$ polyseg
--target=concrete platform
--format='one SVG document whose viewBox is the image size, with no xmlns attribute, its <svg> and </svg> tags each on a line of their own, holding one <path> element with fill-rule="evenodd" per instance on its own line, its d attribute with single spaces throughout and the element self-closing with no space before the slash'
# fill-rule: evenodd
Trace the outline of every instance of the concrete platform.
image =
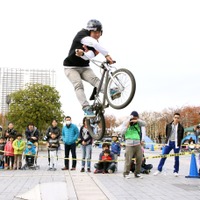
<svg viewBox="0 0 200 200">
<path fill-rule="evenodd" d="M 192 178 L 184 178 L 188 175 L 190 167 L 190 155 L 184 156 L 180 156 L 180 168 L 179 177 L 174 177 L 173 173 L 174 157 L 168 157 L 164 167 L 163 173 L 157 176 L 153 176 L 153 172 L 156 171 L 159 159 L 151 159 L 147 160 L 147 163 L 152 163 L 154 167 L 152 171 L 149 175 L 143 175 L 144 179 L 137 179 L 133 175 L 131 179 L 125 179 L 122 174 L 123 173 L 124 159 L 124 154 L 123 150 L 119 159 L 121 160 L 118 164 L 118 171 L 114 174 L 97 174 L 84 172 L 80 172 L 82 162 L 78 161 L 76 171 L 62 171 L 63 164 L 63 160 L 59 158 L 57 169 L 56 171 L 48 171 L 47 152 L 43 151 L 39 153 L 38 164 L 40 165 L 40 169 L 36 170 L 0 170 L 0 199 L 4 200 L 17 200 L 21 199 L 36 200 L 52 200 L 50 199 L 64 200 L 68 199 L 73 200 L 104 200 L 109 199 L 114 200 L 118 199 L 121 200 L 125 199 L 138 200 L 158 200 L 168 200 L 172 198 L 178 200 L 186 200 L 191 199 L 200 200 L 200 179 Z M 94 162 L 92 162 L 92 171 L 94 170 L 93 166 L 98 157 L 101 149 L 97 148 L 93 148 L 92 158 Z M 160 150 L 153 151 L 145 150 L 145 156 L 162 154 Z M 77 148 L 77 157 L 81 159 L 81 152 L 80 148 Z M 59 153 L 59 157 L 62 158 L 64 154 L 63 149 Z"/>
</svg>

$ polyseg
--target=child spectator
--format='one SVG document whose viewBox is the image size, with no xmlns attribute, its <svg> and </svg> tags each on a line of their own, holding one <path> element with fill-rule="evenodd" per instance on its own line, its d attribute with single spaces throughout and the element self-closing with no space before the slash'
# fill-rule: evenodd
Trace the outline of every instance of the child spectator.
<svg viewBox="0 0 200 200">
<path fill-rule="evenodd" d="M 20 169 L 21 169 L 22 165 L 22 155 L 25 148 L 25 143 L 22 139 L 22 134 L 17 134 L 16 138 L 13 143 L 12 146 L 13 144 L 14 152 L 14 168 L 15 170 Z"/>
<path fill-rule="evenodd" d="M 59 142 L 59 140 L 56 133 L 52 132 L 48 141 L 48 150 L 50 157 L 50 162 L 49 169 L 47 170 L 51 170 L 55 171 L 56 169 L 57 162 L 58 156 L 58 149 L 60 145 Z"/>
<path fill-rule="evenodd" d="M 111 151 L 108 149 L 107 148 L 104 152 L 104 153 L 101 160 L 99 161 L 101 166 L 102 164 L 103 166 L 103 173 L 111 173 L 115 172 L 116 166 L 114 160 L 112 160 L 113 158 L 112 154 L 111 156 Z"/>
<path fill-rule="evenodd" d="M 27 155 L 31 155 L 31 156 L 36 154 L 36 148 L 33 143 L 29 141 L 29 143 L 28 141 L 24 152 L 25 156 Z"/>
<path fill-rule="evenodd" d="M 34 166 L 35 160 L 36 151 L 36 147 L 33 143 L 29 141 L 28 143 L 27 141 L 26 147 L 24 151 L 24 155 L 26 163 L 22 168 L 23 169 L 27 169 L 25 168 Z"/>
<path fill-rule="evenodd" d="M 151 164 L 146 164 L 146 160 L 144 154 L 144 150 L 142 146 L 143 156 L 141 167 L 140 173 L 145 174 L 149 174 L 151 169 L 153 168 L 153 165 Z M 132 160 L 131 163 L 131 167 L 130 172 L 131 170 L 134 174 L 135 168 L 135 160 Z M 135 158 L 134 155 L 133 158 Z"/>
<path fill-rule="evenodd" d="M 15 136 L 11 135 L 8 137 L 8 141 L 7 141 L 4 149 L 5 153 L 4 156 L 5 154 L 5 169 L 9 169 L 11 170 L 13 169 L 14 161 L 14 150 L 12 144 L 14 140 Z"/>
<path fill-rule="evenodd" d="M 111 151 L 114 155 L 114 159 L 116 162 L 116 166 L 117 164 L 118 156 L 120 156 L 121 148 L 120 142 L 119 142 L 118 138 L 118 134 L 117 133 L 113 133 L 112 136 Z"/>
<path fill-rule="evenodd" d="M 100 153 L 99 158 L 99 162 L 94 164 L 95 169 L 97 169 L 93 172 L 95 173 L 114 173 L 116 169 L 116 166 L 114 160 L 114 154 L 109 150 L 110 148 L 110 144 L 108 143 L 103 143 L 102 147 L 103 149 L 104 150 Z"/>
<path fill-rule="evenodd" d="M 4 169 L 4 153 L 5 141 L 3 137 L 1 137 L 0 140 L 0 169 Z"/>
</svg>

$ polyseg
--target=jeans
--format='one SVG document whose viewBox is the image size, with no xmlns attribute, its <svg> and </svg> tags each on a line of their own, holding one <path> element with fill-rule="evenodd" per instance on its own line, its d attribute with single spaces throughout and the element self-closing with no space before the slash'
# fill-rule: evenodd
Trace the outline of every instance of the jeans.
<svg viewBox="0 0 200 200">
<path fill-rule="evenodd" d="M 86 158 L 87 162 L 87 168 L 91 168 L 91 159 L 92 149 L 92 145 L 90 144 L 86 145 L 81 145 L 82 157 L 82 168 L 86 167 L 85 166 L 85 162 L 86 164 L 85 160 Z"/>
<path fill-rule="evenodd" d="M 82 80 L 83 80 L 91 84 L 92 86 L 97 87 L 98 87 L 99 83 L 100 83 L 100 79 L 94 74 L 93 70 L 89 67 L 83 67 L 71 68 L 69 67 L 64 69 L 65 74 L 72 84 L 73 86 L 78 100 L 82 106 L 83 107 L 87 106 L 89 105 L 89 101 L 88 103 L 86 96 L 84 92 L 84 88 Z"/>
<path fill-rule="evenodd" d="M 65 167 L 69 169 L 69 152 L 71 151 L 73 161 L 72 159 L 72 168 L 76 168 L 76 162 L 77 164 L 76 157 L 76 143 L 74 143 L 70 145 L 65 144 L 65 159 L 64 161 Z"/>
<path fill-rule="evenodd" d="M 169 141 L 169 147 L 168 145 L 164 147 L 163 154 L 169 154 L 172 149 L 174 150 L 174 153 L 179 153 L 180 149 L 179 146 L 177 149 L 175 146 L 175 141 Z M 175 156 L 174 172 L 177 172 L 178 174 L 179 168 L 179 156 Z M 161 172 L 166 159 L 167 158 L 161 158 L 160 162 L 157 169 Z"/>
<path fill-rule="evenodd" d="M 100 171 L 108 172 L 108 170 L 112 170 L 114 173 L 116 169 L 116 165 L 113 161 L 112 163 L 110 162 L 98 162 L 100 163 L 95 163 L 94 168 Z"/>
<path fill-rule="evenodd" d="M 5 162 L 7 165 L 7 167 L 12 168 L 13 168 L 14 162 L 14 156 L 5 156 Z"/>
</svg>

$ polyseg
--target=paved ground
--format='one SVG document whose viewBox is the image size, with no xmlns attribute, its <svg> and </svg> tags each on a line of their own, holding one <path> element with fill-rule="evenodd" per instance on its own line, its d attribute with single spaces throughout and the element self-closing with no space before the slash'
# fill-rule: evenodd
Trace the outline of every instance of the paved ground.
<svg viewBox="0 0 200 200">
<path fill-rule="evenodd" d="M 39 153 L 38 164 L 40 165 L 40 169 L 36 170 L 0 170 L 0 199 L 5 200 L 33 199 L 34 200 L 45 199 L 52 200 L 50 199 L 64 200 L 68 199 L 77 200 L 75 199 L 82 200 L 87 199 L 104 200 L 109 199 L 113 200 L 117 199 L 124 200 L 122 199 L 141 200 L 153 200 L 167 200 L 173 198 L 177 200 L 200 199 L 200 179 L 196 178 L 185 178 L 185 176 L 189 175 L 191 155 L 189 155 L 180 157 L 180 177 L 174 177 L 172 173 L 173 165 L 173 157 L 167 158 L 163 174 L 157 176 L 153 176 L 153 173 L 156 169 L 159 159 L 151 159 L 147 160 L 147 163 L 152 163 L 154 167 L 152 171 L 149 175 L 144 175 L 144 179 L 136 179 L 133 175 L 131 179 L 124 179 L 122 175 L 124 162 L 120 161 L 118 165 L 118 172 L 114 174 L 98 174 L 83 172 L 85 173 L 80 173 L 80 160 L 78 162 L 76 171 L 62 171 L 63 163 L 62 158 L 58 162 L 58 166 L 57 171 L 47 171 L 47 161 L 46 157 L 47 153 L 43 151 Z M 158 155 L 162 152 L 158 150 L 155 151 L 145 150 L 145 156 Z M 99 153 L 102 150 L 98 148 L 93 148 L 93 160 L 97 160 Z M 77 150 L 78 158 L 81 158 L 81 153 L 79 147 Z M 64 152 L 61 150 L 58 156 L 63 157 Z M 123 160 L 124 152 L 122 151 L 120 159 Z M 94 170 L 92 166 L 92 171 Z M 93 167 L 94 162 L 92 164 Z"/>
</svg>

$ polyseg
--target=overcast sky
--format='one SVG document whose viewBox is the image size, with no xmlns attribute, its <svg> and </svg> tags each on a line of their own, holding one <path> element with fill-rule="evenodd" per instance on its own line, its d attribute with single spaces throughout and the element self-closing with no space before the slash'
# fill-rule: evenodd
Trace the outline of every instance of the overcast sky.
<svg viewBox="0 0 200 200">
<path fill-rule="evenodd" d="M 103 35 L 99 41 L 109 50 L 110 54 L 117 62 L 116 67 L 125 67 L 132 71 L 135 77 L 137 85 L 135 97 L 129 106 L 122 110 L 107 109 L 105 113 L 120 116 L 129 115 L 134 109 L 139 112 L 148 111 L 161 111 L 165 108 L 173 107 L 173 108 L 190 105 L 200 105 L 200 97 L 199 93 L 200 87 L 200 4 L 200 0 L 143 0 L 139 1 L 131 0 L 122 1 L 114 0 L 105 1 L 79 0 L 74 1 L 60 0 L 8 0 L 0 2 L 0 23 L 1 27 L 0 36 L 0 67 L 35 68 L 52 68 L 56 70 L 57 76 L 57 88 L 60 93 L 63 109 L 66 115 L 71 115 L 74 122 L 78 123 L 82 120 L 83 114 L 80 104 L 77 100 L 71 84 L 64 75 L 62 62 L 68 53 L 72 40 L 77 32 L 86 26 L 88 20 L 93 19 L 97 19 L 101 21 L 103 25 Z M 88 84 L 84 84 L 88 98 L 93 88 Z M 103 60 L 103 56 L 98 56 L 99 60 Z M 99 69 L 93 68 L 99 75 Z"/>
</svg>

